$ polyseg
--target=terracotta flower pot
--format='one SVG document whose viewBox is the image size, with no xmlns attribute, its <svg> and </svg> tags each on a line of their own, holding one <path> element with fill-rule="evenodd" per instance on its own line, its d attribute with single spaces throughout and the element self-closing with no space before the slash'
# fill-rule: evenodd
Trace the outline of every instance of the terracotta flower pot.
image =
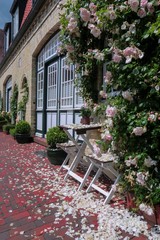
<svg viewBox="0 0 160 240">
<path fill-rule="evenodd" d="M 80 123 L 85 125 L 89 125 L 90 123 L 90 117 L 82 117 Z"/>
</svg>

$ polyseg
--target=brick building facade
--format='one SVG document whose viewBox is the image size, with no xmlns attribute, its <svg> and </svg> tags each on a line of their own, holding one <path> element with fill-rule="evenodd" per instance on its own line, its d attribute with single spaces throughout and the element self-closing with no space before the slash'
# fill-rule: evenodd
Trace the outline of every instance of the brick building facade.
<svg viewBox="0 0 160 240">
<path fill-rule="evenodd" d="M 13 30 L 11 28 L 12 36 L 12 40 L 0 65 L 0 91 L 3 102 L 3 110 L 9 111 L 9 103 L 12 93 L 14 85 L 17 84 L 18 88 L 18 102 L 20 102 L 24 94 L 24 82 L 27 83 L 29 91 L 29 96 L 26 108 L 25 119 L 31 124 L 33 132 L 39 136 L 44 137 L 49 127 L 62 123 L 69 123 L 79 121 L 78 109 L 82 103 L 82 99 L 78 95 L 74 88 L 73 77 L 73 65 L 69 70 L 72 76 L 68 80 L 68 86 L 64 85 L 65 80 L 59 80 L 59 77 L 62 76 L 62 70 L 66 76 L 66 68 L 60 69 L 58 68 L 64 63 L 64 59 L 60 59 L 57 54 L 59 25 L 59 15 L 58 0 L 36 0 L 38 1 L 27 0 L 25 4 L 24 12 L 19 23 L 18 30 L 14 35 Z M 59 102 L 61 101 L 60 92 L 62 88 L 62 84 L 64 88 L 72 87 L 70 94 L 70 102 L 67 102 L 69 97 L 64 95 L 61 107 L 59 107 Z M 19 0 L 13 2 L 11 9 L 11 12 L 16 20 L 17 9 L 16 6 L 19 6 Z M 50 90 L 54 96 L 54 89 L 56 86 L 56 96 L 52 97 L 49 97 Z M 52 83 L 48 83 L 51 76 L 53 77 L 52 82 L 57 81 L 55 87 Z M 42 59 L 43 61 L 43 69 L 38 67 Z M 74 98 L 79 99 L 76 105 L 73 99 Z M 12 28 L 15 24 L 14 30 L 16 30 L 16 23 L 12 23 Z M 54 75 L 52 74 L 59 74 L 56 80 Z M 58 81 L 63 81 L 60 86 L 59 85 Z M 69 90 L 63 89 L 66 93 Z M 40 88 L 40 83 L 42 84 Z"/>
</svg>

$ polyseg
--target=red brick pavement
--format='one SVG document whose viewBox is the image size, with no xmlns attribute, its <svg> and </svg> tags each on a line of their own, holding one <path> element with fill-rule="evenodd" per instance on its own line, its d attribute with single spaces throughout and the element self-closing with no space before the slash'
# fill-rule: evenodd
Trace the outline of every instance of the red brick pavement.
<svg viewBox="0 0 160 240">
<path fill-rule="evenodd" d="M 83 216 L 80 209 L 76 213 L 70 212 L 67 214 L 58 215 L 62 212 L 64 213 L 65 204 L 72 201 L 72 195 L 63 194 L 61 191 L 65 187 L 65 183 L 62 181 L 61 186 L 57 185 L 55 173 L 59 167 L 50 164 L 45 154 L 45 147 L 39 145 L 35 143 L 25 144 L 18 144 L 10 135 L 6 135 L 2 132 L 0 132 L 0 240 L 30 240 L 34 239 L 41 240 L 55 240 L 92 239 L 90 238 L 81 238 L 81 233 L 84 232 L 82 221 Z M 86 225 L 95 230 L 98 229 L 98 225 L 97 214 L 92 212 L 86 216 Z M 137 238 L 126 233 L 122 233 L 122 236 L 128 236 L 128 239 L 148 239 L 142 235 Z M 73 188 L 79 186 L 72 178 L 69 183 Z M 68 232 L 69 232 L 77 233 L 73 238 Z M 97 197 L 104 198 L 97 193 Z M 62 179 L 64 178 L 64 173 L 62 172 Z M 113 238 L 110 239 L 122 239 L 124 238 Z M 60 173 L 56 176 L 60 177 Z M 102 238 L 95 238 L 100 240 Z"/>
</svg>

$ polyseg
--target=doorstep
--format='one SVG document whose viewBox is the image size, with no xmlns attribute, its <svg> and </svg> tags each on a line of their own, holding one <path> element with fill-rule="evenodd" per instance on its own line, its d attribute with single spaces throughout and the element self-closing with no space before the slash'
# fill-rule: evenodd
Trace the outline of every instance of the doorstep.
<svg viewBox="0 0 160 240">
<path fill-rule="evenodd" d="M 41 137 L 34 136 L 33 139 L 34 142 L 40 145 L 47 147 L 48 146 L 47 141 L 45 138 L 41 138 Z"/>
</svg>

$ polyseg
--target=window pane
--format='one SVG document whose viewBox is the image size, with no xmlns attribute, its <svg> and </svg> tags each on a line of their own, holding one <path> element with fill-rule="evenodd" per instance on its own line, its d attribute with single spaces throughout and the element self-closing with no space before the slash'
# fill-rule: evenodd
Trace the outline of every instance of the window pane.
<svg viewBox="0 0 160 240">
<path fill-rule="evenodd" d="M 74 77 L 74 68 L 73 64 L 70 64 L 70 65 L 66 67 L 66 58 L 63 58 L 61 62 L 61 107 L 73 107 L 73 95 Z"/>
<path fill-rule="evenodd" d="M 58 63 L 56 62 L 48 66 L 48 70 L 47 77 L 48 81 L 47 88 L 47 108 L 56 108 L 57 102 L 57 73 Z"/>
<path fill-rule="evenodd" d="M 38 73 L 37 78 L 37 108 L 38 108 L 42 109 L 43 105 L 43 92 L 44 78 L 44 72 L 42 71 Z"/>
</svg>

